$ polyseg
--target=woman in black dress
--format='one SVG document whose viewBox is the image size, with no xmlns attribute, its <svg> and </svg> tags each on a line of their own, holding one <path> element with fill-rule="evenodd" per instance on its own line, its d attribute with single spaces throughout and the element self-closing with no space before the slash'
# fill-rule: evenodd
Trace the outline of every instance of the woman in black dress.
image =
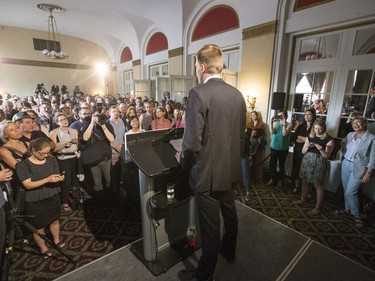
<svg viewBox="0 0 375 281">
<path fill-rule="evenodd" d="M 323 186 L 326 173 L 328 166 L 327 162 L 332 152 L 334 145 L 333 138 L 326 133 L 326 123 L 321 119 L 317 119 L 314 123 L 311 132 L 305 141 L 302 151 L 304 155 L 301 166 L 300 172 L 300 176 L 302 179 L 301 199 L 293 202 L 295 204 L 303 204 L 306 200 L 308 189 L 310 183 L 314 184 L 316 191 L 316 199 L 317 201 L 314 209 L 307 213 L 312 216 L 320 215 L 320 209 L 324 196 L 324 191 Z"/>
<path fill-rule="evenodd" d="M 25 189 L 26 189 L 24 211 L 25 215 L 30 216 L 27 220 L 37 229 L 38 233 L 43 234 L 46 226 L 48 226 L 52 235 L 54 243 L 60 247 L 64 247 L 64 243 L 60 241 L 59 232 L 59 218 L 61 214 L 60 199 L 60 182 L 64 180 L 64 176 L 59 174 L 58 164 L 56 158 L 50 156 L 51 149 L 49 140 L 45 138 L 37 138 L 31 142 L 28 149 L 30 156 L 26 159 L 16 165 L 16 172 Z M 52 254 L 47 247 L 45 241 L 36 234 L 33 234 L 34 240 L 39 247 L 41 252 L 47 256 L 51 256 Z"/>
<path fill-rule="evenodd" d="M 310 108 L 305 111 L 304 122 L 299 125 L 291 137 L 291 142 L 294 142 L 293 160 L 291 177 L 292 183 L 293 192 L 297 192 L 297 188 L 298 186 L 297 182 L 300 178 L 299 179 L 300 167 L 302 162 L 303 156 L 302 149 L 306 139 L 311 132 L 312 126 L 316 119 L 316 113 L 314 109 Z"/>
</svg>

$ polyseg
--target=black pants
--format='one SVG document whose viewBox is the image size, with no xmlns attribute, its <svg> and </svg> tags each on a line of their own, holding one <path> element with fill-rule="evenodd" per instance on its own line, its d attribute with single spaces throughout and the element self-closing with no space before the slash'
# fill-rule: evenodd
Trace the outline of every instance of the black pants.
<svg viewBox="0 0 375 281">
<path fill-rule="evenodd" d="M 77 187 L 79 186 L 78 181 L 76 169 L 76 165 L 77 159 L 75 156 L 74 158 L 61 160 L 58 159 L 59 169 L 60 172 L 65 171 L 65 178 L 61 186 L 61 198 L 62 204 L 67 204 L 68 201 L 69 189 L 74 186 Z"/>
<path fill-rule="evenodd" d="M 270 170 L 269 174 L 270 178 L 271 179 L 275 182 L 277 182 L 283 180 L 285 173 L 285 162 L 288 155 L 288 150 L 275 150 L 271 148 L 270 151 Z M 279 171 L 277 173 L 277 166 L 279 167 Z"/>
<path fill-rule="evenodd" d="M 5 239 L 6 229 L 5 216 L 4 207 L 1 207 L 0 210 L 0 268 L 1 270 L 3 265 L 4 249 Z M 0 279 L 2 274 L 0 272 Z"/>
<path fill-rule="evenodd" d="M 234 190 L 227 190 L 229 191 L 224 191 L 201 193 L 196 193 L 195 196 L 197 205 L 201 238 L 202 242 L 202 255 L 199 262 L 196 274 L 199 280 L 207 279 L 213 276 L 215 269 L 220 248 L 225 252 L 227 256 L 235 257 L 237 241 L 238 227 L 238 221 L 234 198 Z M 221 242 L 220 239 L 221 231 L 220 224 L 220 211 L 224 221 L 224 235 Z"/>
</svg>

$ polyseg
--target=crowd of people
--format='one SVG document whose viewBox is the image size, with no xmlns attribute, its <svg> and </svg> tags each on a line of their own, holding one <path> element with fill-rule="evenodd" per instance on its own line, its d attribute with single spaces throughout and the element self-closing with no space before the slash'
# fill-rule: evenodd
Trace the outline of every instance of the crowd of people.
<svg viewBox="0 0 375 281">
<path fill-rule="evenodd" d="M 229 226 L 227 235 L 232 235 L 227 244 L 223 242 L 221 251 L 230 263 L 235 261 L 235 240 L 237 233 L 237 223 L 232 193 L 229 189 L 233 178 L 242 173 L 242 182 L 245 193 L 245 199 L 249 202 L 252 183 L 261 183 L 263 179 L 264 150 L 269 141 L 270 154 L 269 181 L 266 185 L 282 188 L 285 175 L 285 165 L 291 143 L 294 147 L 291 176 L 293 192 L 297 192 L 300 185 L 301 198 L 293 204 L 303 204 L 308 200 L 309 186 L 314 186 L 316 193 L 316 205 L 308 214 L 312 216 L 320 215 L 324 195 L 324 182 L 327 171 L 327 161 L 331 156 L 334 146 L 333 138 L 327 133 L 325 121 L 316 117 L 316 108 L 305 109 L 304 121 L 296 126 L 288 121 L 288 112 L 282 108 L 272 118 L 269 126 L 271 138 L 267 141 L 265 124 L 259 111 L 251 110 L 249 121 L 244 129 L 241 148 L 226 149 L 228 143 L 221 143 L 220 139 L 233 139 L 223 130 L 208 147 L 202 139 L 210 139 L 202 124 L 214 126 L 211 122 L 220 115 L 206 116 L 205 103 L 200 100 L 208 98 L 200 93 L 212 94 L 211 87 L 216 83 L 224 90 L 230 91 L 236 100 L 240 96 L 239 92 L 222 83 L 218 73 L 211 74 L 204 63 L 200 64 L 197 56 L 197 76 L 201 81 L 204 77 L 211 82 L 197 92 L 193 89 L 189 94 L 190 109 L 186 98 L 181 102 L 172 101 L 168 92 L 160 102 L 148 97 L 134 97 L 129 93 L 124 96 L 87 96 L 76 86 L 72 95 L 65 86 L 62 93 L 54 84 L 50 94 L 41 83 L 32 95 L 22 98 L 8 94 L 2 96 L 0 114 L 0 182 L 10 182 L 15 197 L 25 191 L 25 215 L 32 215 L 30 222 L 42 235 L 48 226 L 55 244 L 59 247 L 66 246 L 59 236 L 59 215 L 73 211 L 68 203 L 69 188 L 79 186 L 81 181 L 90 180 L 94 195 L 114 196 L 121 195 L 121 187 L 124 183 L 127 156 L 126 135 L 153 130 L 185 127 L 186 122 L 191 125 L 185 131 L 182 154 L 177 157 L 183 166 L 193 157 L 196 165 L 208 162 L 199 171 L 190 166 L 192 173 L 208 172 L 197 176 L 195 190 L 200 210 L 200 219 L 206 220 L 215 218 L 221 207 L 215 204 L 215 213 L 204 213 L 204 205 L 212 198 L 228 207 L 225 222 Z M 356 116 L 351 121 L 351 131 L 343 141 L 342 181 L 344 192 L 345 208 L 336 212 L 354 216 L 357 227 L 364 226 L 359 211 L 359 190 L 362 184 L 368 184 L 373 177 L 375 166 L 375 136 L 367 130 L 368 125 L 366 117 Z M 210 226 L 203 223 L 200 230 L 205 231 L 203 243 L 209 247 L 207 254 L 202 256 L 195 276 L 212 276 L 218 252 L 217 243 L 219 231 L 215 228 L 215 246 L 210 239 Z M 102 157 L 94 163 L 86 164 L 82 160 L 85 150 L 99 144 Z M 227 163 L 219 169 L 224 169 L 220 175 L 213 167 L 218 163 L 225 162 L 223 154 L 239 150 L 240 154 L 239 163 Z M 43 240 L 35 234 L 34 239 L 44 257 L 52 254 Z M 4 223 L 4 199 L 1 192 L 0 201 L 0 223 Z M 215 187 L 200 183 L 207 176 Z M 179 275 L 181 280 L 186 276 L 191 277 L 191 273 L 183 272 Z M 203 162 L 197 163 L 197 147 Z M 197 138 L 197 129 L 203 129 L 201 138 Z M 211 155 L 209 151 L 218 144 L 217 151 Z M 230 129 L 237 133 L 240 123 Z M 0 244 L 3 245 L 4 235 L 0 232 Z M 236 122 L 242 120 L 242 116 L 235 116 Z M 243 107 L 242 100 L 238 100 L 238 106 Z M 207 188 L 211 188 L 210 194 L 206 195 Z M 218 129 L 225 123 L 217 123 Z M 211 159 L 215 154 L 219 159 Z M 203 158 L 205 150 L 208 154 Z M 211 48 L 216 53 L 215 46 Z"/>
<path fill-rule="evenodd" d="M 292 202 L 296 204 L 305 204 L 312 197 L 309 191 L 311 186 L 315 187 L 316 195 L 316 203 L 313 209 L 307 213 L 311 216 L 316 216 L 320 214 L 325 191 L 324 186 L 328 170 L 328 162 L 332 157 L 335 143 L 334 139 L 327 133 L 325 120 L 316 117 L 317 111 L 313 108 L 306 108 L 304 116 L 304 121 L 293 128 L 293 124 L 287 122 L 287 112 L 282 109 L 277 111 L 276 115 L 271 118 L 270 131 L 271 135 L 270 152 L 270 181 L 265 185 L 274 186 L 280 189 L 283 187 L 283 179 L 285 175 L 285 165 L 290 146 L 293 146 L 293 160 L 290 178 L 293 192 L 297 193 L 300 186 L 300 199 Z M 351 118 L 350 123 L 351 130 L 345 137 L 341 144 L 342 148 L 335 148 L 342 152 L 341 178 L 343 189 L 345 205 L 344 210 L 337 210 L 336 215 L 350 215 L 354 217 L 355 225 L 361 228 L 364 224 L 359 209 L 360 189 L 363 184 L 370 184 L 374 178 L 375 160 L 375 136 L 369 129 L 369 125 L 366 117 L 356 115 Z"/>
<path fill-rule="evenodd" d="M 27 97 L 20 97 L 6 93 L 0 97 L 0 181 L 10 183 L 13 200 L 22 195 L 24 214 L 33 218 L 28 221 L 37 229 L 39 234 L 44 234 L 46 226 L 50 230 L 55 244 L 59 247 L 66 246 L 59 236 L 59 218 L 61 214 L 73 212 L 68 199 L 70 189 L 82 185 L 84 180 L 91 186 L 94 196 L 114 197 L 119 195 L 124 196 L 124 190 L 120 190 L 124 183 L 124 170 L 126 166 L 122 160 L 126 154 L 125 140 L 126 135 L 152 130 L 184 127 L 186 98 L 182 103 L 166 100 L 157 101 L 148 97 L 133 98 L 130 93 L 123 96 L 95 96 L 85 95 L 77 85 L 71 95 L 65 85 L 61 87 L 62 93 L 56 85 L 52 86 L 51 92 L 47 91 L 42 83 L 37 86 L 34 94 Z M 83 151 L 98 142 L 103 154 L 97 162 L 85 165 L 80 159 Z M 51 251 L 41 237 L 35 233 L 34 239 L 44 257 L 52 255 Z M 5 223 L 3 206 L 5 202 L 1 191 L 0 204 L 0 223 Z M 3 246 L 4 235 L 0 233 L 0 242 Z"/>
</svg>

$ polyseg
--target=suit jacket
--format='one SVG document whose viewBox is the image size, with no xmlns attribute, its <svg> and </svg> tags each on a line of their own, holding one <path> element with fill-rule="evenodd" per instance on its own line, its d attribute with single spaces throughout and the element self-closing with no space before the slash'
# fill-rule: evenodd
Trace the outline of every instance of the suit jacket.
<svg viewBox="0 0 375 281">
<path fill-rule="evenodd" d="M 374 169 L 375 169 L 375 135 L 368 132 L 366 138 L 358 145 L 356 153 L 354 157 L 354 165 L 353 176 L 358 179 L 363 177 L 368 167 Z M 346 145 L 351 141 L 352 141 L 355 135 L 355 132 L 350 132 L 346 137 L 343 142 L 343 156 L 345 155 L 346 149 Z M 375 171 L 371 174 L 374 175 Z"/>
<path fill-rule="evenodd" d="M 228 190 L 232 187 L 232 183 L 239 181 L 241 177 L 240 154 L 241 156 L 241 142 L 245 131 L 246 113 L 246 106 L 242 93 L 235 88 L 227 84 L 221 78 L 211 78 L 204 84 L 198 86 L 190 90 L 186 110 L 186 124 L 183 139 L 181 164 L 186 168 L 190 168 L 190 186 L 195 192 L 220 191 Z"/>
</svg>

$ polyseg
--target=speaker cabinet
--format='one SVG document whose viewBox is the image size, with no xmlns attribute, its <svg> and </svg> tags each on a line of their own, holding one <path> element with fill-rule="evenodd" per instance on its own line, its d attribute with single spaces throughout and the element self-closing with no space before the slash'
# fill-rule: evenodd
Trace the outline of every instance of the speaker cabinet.
<svg viewBox="0 0 375 281">
<path fill-rule="evenodd" d="M 274 91 L 271 105 L 271 109 L 274 110 L 284 109 L 285 107 L 285 103 L 286 93 L 284 92 L 275 92 Z"/>
</svg>

